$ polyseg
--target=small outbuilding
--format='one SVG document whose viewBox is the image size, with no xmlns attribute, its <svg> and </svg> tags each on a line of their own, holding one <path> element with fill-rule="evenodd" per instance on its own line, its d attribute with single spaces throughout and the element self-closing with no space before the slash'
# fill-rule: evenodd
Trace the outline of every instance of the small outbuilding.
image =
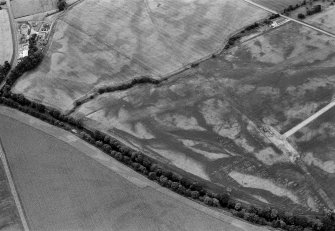
<svg viewBox="0 0 335 231">
<path fill-rule="evenodd" d="M 281 17 L 278 19 L 273 21 L 271 25 L 272 28 L 275 28 L 284 24 L 290 21 L 291 20 Z"/>
</svg>

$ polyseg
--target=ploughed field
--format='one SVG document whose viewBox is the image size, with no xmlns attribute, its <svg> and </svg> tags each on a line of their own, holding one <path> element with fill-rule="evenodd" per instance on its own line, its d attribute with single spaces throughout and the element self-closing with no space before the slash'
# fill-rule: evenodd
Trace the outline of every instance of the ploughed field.
<svg viewBox="0 0 335 231">
<path fill-rule="evenodd" d="M 0 65 L 2 65 L 6 61 L 10 62 L 12 57 L 13 52 L 12 35 L 9 17 L 7 10 L 3 9 L 4 10 L 0 10 Z"/>
<path fill-rule="evenodd" d="M 230 36 L 245 27 L 266 17 L 268 13 L 243 1 L 227 0 L 186 1 L 180 0 L 152 0 L 148 1 L 136 0 L 119 1 L 105 0 L 85 0 L 71 9 L 57 24 L 56 29 L 50 49 L 42 64 L 37 70 L 22 77 L 15 87 L 15 92 L 23 92 L 28 98 L 37 100 L 65 111 L 72 108 L 74 100 L 84 96 L 95 88 L 125 82 L 136 77 L 147 76 L 157 79 L 161 79 L 184 68 L 191 63 L 209 56 L 223 47 Z"/>
<path fill-rule="evenodd" d="M 225 230 L 238 231 L 249 230 L 253 231 L 260 230 L 260 227 L 254 226 L 230 217 L 218 219 L 209 212 L 198 211 L 199 205 L 194 206 L 195 202 L 190 201 L 177 195 L 173 196 L 156 190 L 146 178 L 131 170 L 127 176 L 123 176 L 123 169 L 109 157 L 101 152 L 73 136 L 57 128 L 46 125 L 42 122 L 16 111 L 7 114 L 40 128 L 47 129 L 50 134 L 63 137 L 83 151 L 79 151 L 71 145 L 32 127 L 11 118 L 1 115 L 0 120 L 1 127 L 0 133 L 12 173 L 21 201 L 30 230 L 38 231 L 53 230 L 113 230 L 117 231 L 140 230 L 146 231 L 167 230 L 195 230 L 199 231 L 208 230 Z M 95 159 L 108 164 L 109 168 L 99 163 Z"/>
<path fill-rule="evenodd" d="M 261 128 L 264 124 L 272 126 L 282 134 L 314 113 L 329 102 L 333 97 L 335 84 L 334 65 L 335 53 L 334 49 L 335 41 L 312 30 L 294 23 L 289 23 L 281 27 L 233 48 L 217 57 L 203 62 L 199 66 L 174 77 L 157 86 L 147 85 L 139 85 L 128 90 L 102 94 L 79 107 L 72 115 L 83 120 L 89 126 L 105 131 L 129 144 L 139 148 L 166 163 L 220 185 L 229 186 L 240 199 L 287 208 L 293 211 L 310 210 L 317 211 L 324 206 L 298 167 L 290 162 L 289 157 L 281 151 L 264 136 Z M 334 189 L 327 187 L 325 192 L 332 193 Z"/>
<path fill-rule="evenodd" d="M 14 17 L 17 18 L 40 13 L 57 9 L 57 1 L 59 0 L 11 0 L 11 4 L 13 11 Z"/>
<path fill-rule="evenodd" d="M 297 4 L 302 2 L 304 0 L 251 0 L 251 1 L 266 7 L 270 9 L 274 10 L 278 12 L 282 12 L 283 10 L 291 5 L 294 6 Z"/>
</svg>

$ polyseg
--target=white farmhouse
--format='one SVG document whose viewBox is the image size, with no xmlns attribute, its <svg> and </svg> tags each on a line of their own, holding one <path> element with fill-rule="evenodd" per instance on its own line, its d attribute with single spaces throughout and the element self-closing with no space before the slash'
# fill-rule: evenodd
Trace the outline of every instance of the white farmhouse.
<svg viewBox="0 0 335 231">
<path fill-rule="evenodd" d="M 290 21 L 291 20 L 281 17 L 278 19 L 273 21 L 271 25 L 272 28 L 275 28 L 284 24 Z"/>
</svg>

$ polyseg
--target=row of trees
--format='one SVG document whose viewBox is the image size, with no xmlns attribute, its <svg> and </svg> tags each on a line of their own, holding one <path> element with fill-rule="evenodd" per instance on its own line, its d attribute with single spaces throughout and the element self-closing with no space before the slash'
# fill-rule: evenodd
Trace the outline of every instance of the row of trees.
<svg viewBox="0 0 335 231">
<path fill-rule="evenodd" d="M 287 212 L 277 210 L 269 207 L 263 208 L 254 206 L 244 205 L 230 197 L 227 193 L 218 194 L 211 191 L 196 181 L 186 178 L 169 170 L 161 165 L 155 160 L 150 158 L 143 153 L 131 149 L 112 137 L 97 130 L 91 130 L 84 127 L 80 121 L 75 119 L 68 115 L 63 114 L 59 111 L 55 109 L 47 107 L 39 103 L 28 100 L 22 94 L 15 94 L 10 91 L 16 80 L 26 71 L 30 70 L 35 67 L 41 62 L 43 55 L 37 52 L 23 59 L 10 73 L 4 88 L 0 90 L 0 103 L 15 108 L 54 125 L 69 131 L 76 129 L 80 137 L 103 151 L 107 154 L 144 175 L 150 179 L 186 197 L 201 201 L 207 205 L 225 208 L 231 211 L 234 215 L 254 223 L 261 225 L 268 225 L 291 231 L 315 230 L 322 231 L 335 231 L 335 219 L 334 214 L 328 214 L 321 218 L 308 219 L 302 216 L 297 216 Z M 135 80 L 141 82 L 142 80 Z"/>
<path fill-rule="evenodd" d="M 8 94 L 11 88 L 19 77 L 24 73 L 27 71 L 31 70 L 36 67 L 40 64 L 44 56 L 42 52 L 41 51 L 37 51 L 37 52 L 30 54 L 26 57 L 24 57 L 21 61 L 9 74 L 4 87 L 1 90 L 4 95 Z"/>
<path fill-rule="evenodd" d="M 267 25 L 271 24 L 271 20 L 272 20 L 279 17 L 281 15 L 277 14 L 272 14 L 266 19 L 260 22 L 256 22 L 250 25 L 245 28 L 240 32 L 236 34 L 229 38 L 229 39 L 224 49 L 228 49 L 236 43 L 243 35 L 243 34 L 247 32 L 258 28 L 262 25 L 266 24 Z M 213 57 L 215 57 L 214 55 Z"/>
<path fill-rule="evenodd" d="M 97 93 L 100 94 L 108 93 L 116 91 L 120 91 L 132 88 L 133 87 L 136 85 L 143 84 L 152 84 L 156 85 L 160 83 L 162 81 L 160 80 L 154 79 L 150 77 L 146 76 L 142 76 L 142 77 L 132 79 L 130 82 L 121 84 L 116 86 L 112 86 L 102 87 L 97 90 Z M 87 98 L 80 100 L 76 101 L 75 104 L 76 107 L 79 106 L 89 100 L 93 99 L 96 95 L 96 93 L 94 93 Z"/>
<path fill-rule="evenodd" d="M 16 108 L 24 112 L 32 115 L 54 125 L 70 131 L 70 130 L 75 129 L 79 131 L 78 135 L 86 141 L 97 147 L 112 157 L 146 176 L 151 180 L 155 181 L 164 187 L 166 187 L 182 195 L 202 202 L 210 206 L 220 207 L 228 209 L 236 216 L 259 225 L 267 225 L 288 230 L 297 230 L 301 231 L 306 230 L 335 231 L 335 219 L 334 215 L 328 215 L 320 219 L 308 219 L 303 216 L 294 216 L 292 213 L 280 211 L 270 207 L 264 208 L 253 206 L 246 206 L 233 199 L 227 193 L 219 194 L 210 191 L 198 182 L 190 180 L 165 168 L 154 160 L 148 157 L 141 152 L 136 151 L 129 148 L 117 140 L 97 130 L 93 131 L 83 127 L 81 122 L 54 109 L 48 108 L 38 103 L 29 101 L 22 95 L 9 92 L 5 97 L 0 97 L 0 103 Z"/>
<path fill-rule="evenodd" d="M 0 65 L 0 83 L 2 83 L 2 82 L 5 78 L 9 72 L 11 68 L 11 66 L 8 61 L 5 61 L 3 65 Z"/>
</svg>

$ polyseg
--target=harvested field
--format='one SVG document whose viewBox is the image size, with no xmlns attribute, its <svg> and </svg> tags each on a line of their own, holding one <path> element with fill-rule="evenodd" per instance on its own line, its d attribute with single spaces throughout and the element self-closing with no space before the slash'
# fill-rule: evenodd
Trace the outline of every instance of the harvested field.
<svg viewBox="0 0 335 231">
<path fill-rule="evenodd" d="M 35 71 L 21 78 L 15 88 L 16 92 L 21 92 L 31 99 L 38 100 L 63 110 L 71 109 L 73 101 L 83 96 L 94 88 L 121 83 L 140 76 L 150 76 L 157 79 L 161 79 L 168 75 L 184 68 L 191 63 L 208 56 L 224 46 L 227 39 L 234 33 L 258 20 L 265 18 L 269 13 L 243 1 L 227 0 L 186 1 L 178 0 L 161 1 L 157 0 L 147 1 L 137 0 L 133 1 L 91 0 L 86 0 L 72 8 L 57 25 L 53 41 L 47 56 L 40 67 Z"/>
<path fill-rule="evenodd" d="M 0 220 L 0 230 L 5 231 L 15 231 L 22 230 L 22 228 L 19 215 L 11 192 L 5 171 L 2 163 L 0 160 L 0 215 L 1 213 Z"/>
<path fill-rule="evenodd" d="M 12 34 L 11 29 L 9 17 L 7 10 L 3 9 L 4 10 L 0 10 L 0 65 L 2 65 L 6 61 L 10 62 L 12 58 L 13 52 Z"/>
<path fill-rule="evenodd" d="M 36 129 L 4 116 L 0 116 L 1 129 L 0 133 L 17 186 L 31 230 L 37 231 L 42 230 L 110 230 L 120 231 L 133 230 L 153 231 L 160 230 L 196 230 L 200 231 L 209 230 L 254 231 L 267 229 L 251 225 L 229 217 L 223 219 L 213 216 L 207 208 L 199 209 L 201 206 L 193 202 L 172 193 L 164 193 L 155 189 L 136 173 L 131 170 L 125 170 L 132 172 L 126 177 L 122 176 L 122 168 L 128 168 L 118 164 L 112 164 L 116 162 L 96 149 L 90 148 L 96 154 L 85 154 L 79 151 L 72 146 Z M 86 147 L 90 146 L 68 134 L 69 141 L 87 152 Z M 47 125 L 37 125 L 37 127 L 44 127 L 51 133 L 64 137 L 64 131 Z M 37 123 L 45 123 L 19 113 L 22 120 L 26 122 Z M 113 171 L 95 160 L 87 156 L 94 156 L 98 159 L 108 162 Z"/>
<path fill-rule="evenodd" d="M 334 154 L 335 146 L 335 108 L 333 108 L 327 112 L 314 121 L 310 124 L 298 131 L 295 135 L 291 137 L 291 141 L 296 145 L 303 156 L 303 160 L 309 165 L 318 181 L 322 184 L 322 186 L 328 189 L 330 197 L 335 201 L 335 190 L 333 186 L 335 183 L 335 158 Z"/>
<path fill-rule="evenodd" d="M 320 210 L 323 205 L 313 191 L 298 167 L 291 163 L 289 158 L 265 138 L 257 128 L 265 124 L 272 126 L 283 133 L 318 110 L 332 99 L 335 89 L 334 61 L 335 57 L 335 41 L 312 30 L 293 23 L 289 23 L 281 27 L 233 48 L 216 58 L 205 61 L 195 68 L 157 86 L 147 85 L 137 86 L 128 90 L 103 94 L 79 107 L 72 115 L 78 118 L 84 118 L 86 125 L 106 132 L 166 163 L 213 182 L 230 187 L 240 195 L 240 199 L 254 203 L 267 203 L 279 207 L 284 206 L 296 211 Z M 228 176 L 232 171 L 250 176 L 245 180 L 250 180 L 249 188 Z M 272 187 L 257 187 L 264 182 Z"/>
<path fill-rule="evenodd" d="M 304 0 L 251 0 L 254 2 L 276 11 L 278 12 L 282 12 L 283 10 L 291 5 L 295 5 L 298 3 L 302 2 Z"/>
<path fill-rule="evenodd" d="M 329 6 L 326 10 L 313 16 L 309 17 L 307 17 L 306 22 L 307 22 L 319 28 L 323 29 L 332 33 L 335 34 L 335 6 Z"/>
<path fill-rule="evenodd" d="M 57 1 L 59 0 L 11 0 L 11 5 L 13 10 L 14 18 L 18 18 L 26 16 L 45 12 L 57 9 Z"/>
</svg>

